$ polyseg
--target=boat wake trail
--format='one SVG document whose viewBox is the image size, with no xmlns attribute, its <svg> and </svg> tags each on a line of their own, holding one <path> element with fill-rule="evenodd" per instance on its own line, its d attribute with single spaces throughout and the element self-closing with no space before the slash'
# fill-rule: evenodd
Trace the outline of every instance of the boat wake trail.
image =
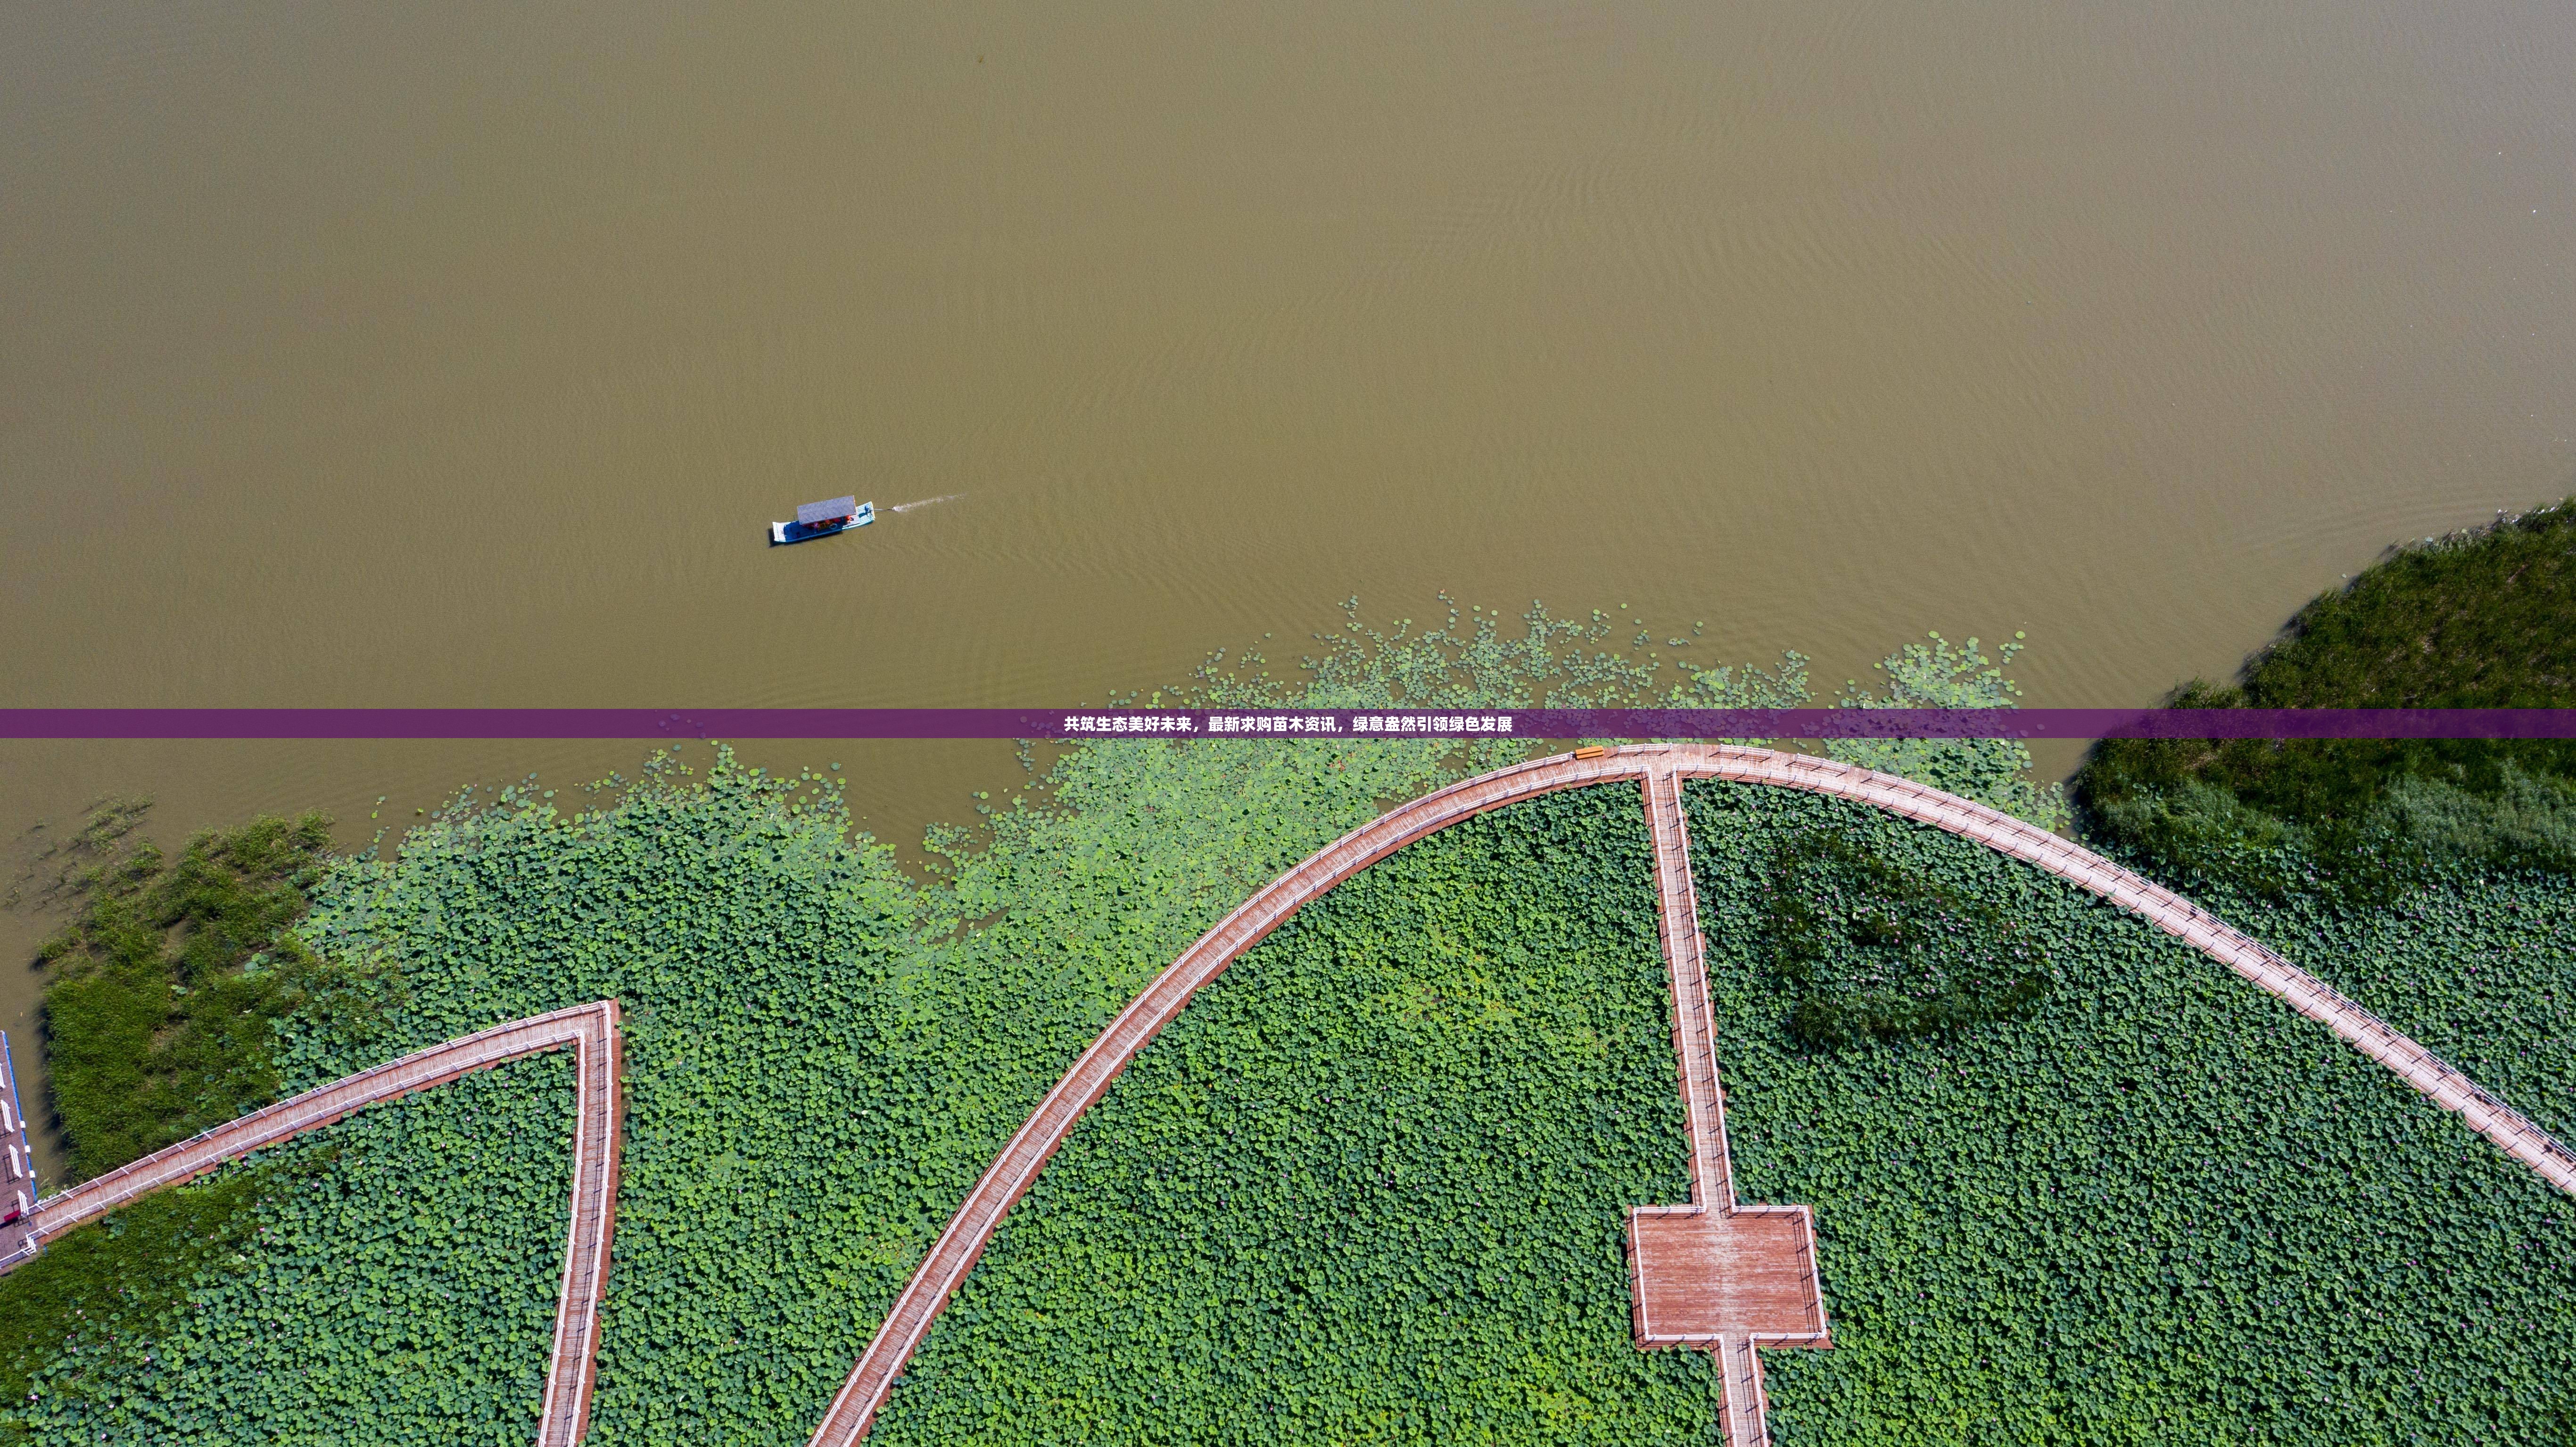
<svg viewBox="0 0 2576 1447">
<path fill-rule="evenodd" d="M 963 496 L 963 493 L 953 493 L 894 506 L 889 511 L 898 514 L 944 502 L 955 500 Z"/>
</svg>

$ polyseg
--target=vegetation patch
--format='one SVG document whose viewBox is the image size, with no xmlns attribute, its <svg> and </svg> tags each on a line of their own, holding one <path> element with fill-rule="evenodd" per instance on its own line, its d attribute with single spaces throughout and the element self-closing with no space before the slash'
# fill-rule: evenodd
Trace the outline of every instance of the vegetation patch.
<svg viewBox="0 0 2576 1447">
<path fill-rule="evenodd" d="M 52 855 L 61 865 L 40 893 L 76 911 L 39 957 L 53 972 L 41 1005 L 55 1113 L 67 1141 L 69 1175 L 87 1179 L 270 1102 L 281 1087 L 274 1051 L 278 1026 L 298 1019 L 354 1029 L 382 986 L 371 973 L 324 962 L 292 932 L 327 864 L 328 820 L 261 818 L 237 829 L 194 837 L 176 862 L 131 834 L 147 807 L 140 799 L 110 801 Z M 234 1172 L 215 1183 L 159 1194 L 51 1243 L 41 1257 L 0 1278 L 0 1401 L 21 1402 L 40 1376 L 75 1396 L 148 1365 L 147 1346 L 198 1287 L 219 1280 L 257 1230 L 261 1207 L 286 1179 L 270 1169 Z M 0 1433 L 24 1434 L 24 1424 L 0 1419 Z"/>
<path fill-rule="evenodd" d="M 2576 1370 L 2576 1205 L 2377 1065 L 2199 952 L 2070 884 L 1938 831 L 1828 797 L 1710 781 L 1686 786 L 1736 1173 L 1745 1200 L 1813 1205 L 1835 1350 L 1768 1355 L 1773 1434 L 1784 1447 L 1826 1443 L 2207 1441 L 2564 1443 Z M 1792 1035 L 1779 1001 L 1766 895 L 1781 848 L 1820 831 L 1859 843 L 1888 865 L 2009 916 L 2046 963 L 2050 992 L 2025 1015 L 1944 1032 L 1813 1051 Z M 2405 954 L 2383 936 L 2381 963 L 2437 973 L 2483 930 L 2486 951 L 2543 954 L 2561 930 L 2497 904 L 2419 910 Z M 2554 978 L 2563 999 L 2576 961 L 2532 962 L 2513 989 Z M 2566 1069 L 2534 1060 L 2516 1086 Z M 2435 993 L 2457 1011 L 2470 996 Z"/>
<path fill-rule="evenodd" d="M 1524 801 L 1416 843 L 1335 889 L 1229 968 L 1140 1056 L 1074 1130 L 928 1336 L 871 1436 L 886 1443 L 1189 1442 L 1707 1442 L 1715 1431 L 1718 1383 L 1705 1354 L 1638 1352 L 1633 1345 L 1623 1236 L 1628 1206 L 1688 1200 L 1688 1149 L 1657 938 L 1651 845 L 1634 786 L 1603 786 Z"/>
<path fill-rule="evenodd" d="M 1891 1040 L 1940 1033 L 2025 1014 L 2047 994 L 2048 980 L 2035 944 L 2002 909 L 1963 894 L 1940 879 L 1899 869 L 1862 844 L 1828 830 L 1798 833 L 1777 847 L 1765 896 L 1773 978 L 1780 987 L 1790 1036 L 1811 1049 L 1837 1049 L 1868 1039 Z"/>
<path fill-rule="evenodd" d="M 1825 740 L 1823 753 L 1841 762 L 1907 777 L 1980 802 L 2050 830 L 2063 832 L 2071 822 L 2062 788 L 2032 778 L 2032 755 L 2019 739 L 1853 739 Z M 1935 632 L 1873 666 L 1887 691 L 1848 686 L 1837 700 L 1838 708 L 1999 709 L 2019 707 L 2020 689 L 2004 672 L 2025 645 L 2019 632 L 1990 659 L 1975 636 L 1956 644 Z"/>
<path fill-rule="evenodd" d="M 884 846 L 851 831 L 828 769 L 771 777 L 694 746 L 659 759 L 636 784 L 599 798 L 523 785 L 466 797 L 405 839 L 394 858 L 322 862 L 319 877 L 242 875 L 245 895 L 287 883 L 312 906 L 288 931 L 329 972 L 304 999 L 371 998 L 367 961 L 398 965 L 404 990 L 378 1010 L 281 1008 L 270 1013 L 266 1070 L 232 1071 L 242 1107 L 507 1019 L 614 996 L 627 1006 L 628 1138 L 591 1442 L 802 1442 L 928 1243 L 1037 1100 L 1133 991 L 1243 897 L 1382 806 L 1521 755 L 1526 742 L 1284 740 L 1085 743 L 933 841 L 933 876 L 909 880 Z M 570 1125 L 570 1102 L 513 1105 L 507 1158 L 459 1157 L 443 1135 L 455 1107 L 436 1091 L 334 1127 L 347 1209 L 268 1226 L 239 1256 L 266 1299 L 234 1294 L 220 1254 L 123 1268 L 185 1284 L 181 1305 L 156 1326 L 129 1316 L 104 1360 L 154 1359 L 111 1391 L 76 1391 L 77 1364 L 33 1407 L 0 1406 L 0 1420 L 40 1421 L 39 1439 L 523 1440 L 538 1398 L 552 1278 L 530 1265 L 538 1238 L 559 1268 L 567 1164 L 536 1147 L 537 1121 Z M 1478 609 L 1427 628 L 1346 626 L 1277 678 L 1258 653 L 1216 660 L 1183 695 L 1212 706 L 1501 707 L 1659 702 L 1751 707 L 1804 699 L 1800 668 L 1658 671 L 1644 632 L 1605 616 L 1558 621 L 1535 609 L 1517 624 Z M 532 1231 L 525 1252 L 435 1232 L 468 1216 Z M 330 1363 L 305 1389 L 270 1344 Z M 277 942 L 235 972 L 290 975 Z M 409 1384 L 370 1418 L 360 1382 Z M 113 963 L 84 944 L 64 957 L 73 972 Z M 344 1272 L 350 1241 L 367 1243 L 361 1278 Z M 456 1184 L 415 1210 L 400 1191 Z M 365 1322 L 436 1324 L 392 1337 Z M 198 1129 L 181 1117 L 159 1127 L 163 1139 Z M 499 1277 L 459 1276 L 490 1255 Z"/>
<path fill-rule="evenodd" d="M 220 1182 L 161 1192 L 53 1242 L 43 1254 L 0 1277 L 0 1402 L 25 1401 L 38 1371 L 90 1349 L 90 1376 L 124 1369 L 140 1358 L 133 1347 L 158 1325 L 199 1273 L 228 1259 L 257 1229 L 245 1210 L 266 1183 L 257 1172 L 244 1172 Z M 24 1426 L 16 1426 L 12 1440 L 24 1440 Z"/>
<path fill-rule="evenodd" d="M 198 835 L 174 863 L 146 841 L 92 867 L 81 878 L 79 913 L 41 952 L 53 973 L 42 1004 L 54 1107 L 66 1137 L 71 1175 L 84 1180 L 270 1102 L 280 1087 L 272 1050 L 276 1026 L 293 1016 L 356 1009 L 364 999 L 365 974 L 321 960 L 291 931 L 324 868 L 330 821 L 309 813 L 294 821 L 265 816 L 233 831 Z"/>
<path fill-rule="evenodd" d="M 2356 901 L 2380 903 L 2396 895 L 2408 865 L 2428 857 L 2576 872 L 2576 740 L 2104 740 L 2076 780 L 2088 831 L 2165 875 L 2216 881 L 2274 899 L 2322 880 Z M 2406 547 L 2306 606 L 2230 687 L 2193 681 L 2167 701 L 2170 708 L 2576 708 L 2576 499 L 2473 530 Z"/>
<path fill-rule="evenodd" d="M 2226 905 L 2231 921 L 2268 941 L 2287 942 L 2302 965 L 2502 1097 L 2562 1141 L 2576 1140 L 2576 879 L 2559 872 L 2455 864 L 2415 872 L 2403 890 L 2379 909 L 2347 909 L 2316 895 L 2295 895 L 2278 902 L 2236 897 Z"/>
<path fill-rule="evenodd" d="M 1373 812 L 1375 799 L 1419 793 L 1451 768 L 1436 746 L 1253 742 L 1185 747 L 1127 741 L 1068 753 L 1042 798 L 996 809 L 977 833 L 946 836 L 943 871 L 926 890 L 903 878 L 885 847 L 851 837 L 828 771 L 777 779 L 691 749 L 665 759 L 609 808 L 561 810 L 538 788 L 465 803 L 413 834 L 394 860 L 342 863 L 320 884 L 301 932 L 322 955 L 403 960 L 406 991 L 366 1041 L 329 1022 L 289 1023 L 275 1057 L 287 1089 L 324 1081 L 407 1050 L 511 1018 L 613 995 L 627 1006 L 628 1136 L 592 1442 L 803 1441 L 927 1243 L 1039 1096 L 1140 983 L 1253 887 Z M 479 1381 L 489 1342 L 529 1343 L 531 1376 L 516 1397 L 495 1378 L 411 1421 L 506 1421 L 516 1441 L 538 1401 L 552 1280 L 532 1321 L 513 1294 L 458 1289 L 439 1260 L 380 1262 L 388 1320 L 431 1298 L 443 1314 L 436 1335 L 382 1342 L 310 1301 L 254 1309 L 313 1321 L 356 1372 L 368 1361 L 422 1383 Z M 143 1347 L 183 1366 L 77 1409 L 83 1432 L 131 1436 L 160 1421 L 221 1422 L 229 1392 L 276 1363 L 235 1321 L 202 1308 Z M 559 1268 L 569 1166 L 559 1145 L 547 1165 L 493 1166 L 467 1178 L 458 1204 L 534 1223 Z M 286 1396 L 244 1439 L 310 1429 L 318 1440 L 404 1440 L 354 1417 L 354 1399 L 316 1398 L 301 1417 Z M 369 1184 L 452 1178 L 447 1147 L 421 1133 L 355 1151 Z M 329 1281 L 345 1244 L 321 1224 L 265 1242 L 258 1259 L 279 1280 Z M 334 1128 L 440 1109 L 434 1092 Z"/>
</svg>

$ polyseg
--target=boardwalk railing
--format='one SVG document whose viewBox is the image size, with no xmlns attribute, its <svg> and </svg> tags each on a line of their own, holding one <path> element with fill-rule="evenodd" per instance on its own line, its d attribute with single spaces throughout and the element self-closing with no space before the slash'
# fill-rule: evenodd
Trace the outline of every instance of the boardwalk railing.
<svg viewBox="0 0 2576 1447">
<path fill-rule="evenodd" d="M 614 1219 L 622 1116 L 620 1011 L 615 1001 L 606 1000 L 517 1021 L 451 1040 L 321 1086 L 228 1122 L 38 1202 L 30 1254 L 52 1238 L 158 1190 L 190 1180 L 235 1159 L 341 1120 L 352 1113 L 520 1057 L 572 1045 L 577 1051 L 577 1111 L 570 1223 L 554 1340 L 537 1440 L 540 1447 L 570 1447 L 585 1433 L 595 1372 L 599 1304 L 604 1290 Z"/>
<path fill-rule="evenodd" d="M 1013 1136 L 926 1254 L 815 1431 L 810 1447 L 845 1447 L 862 1439 L 930 1325 L 1075 1122 L 1201 987 L 1311 900 L 1394 850 L 1466 818 L 1544 793 L 1614 779 L 1644 779 L 1657 772 L 1801 789 L 1861 801 L 1975 840 L 2086 888 L 2172 932 L 2344 1038 L 2564 1191 L 2576 1196 L 2576 1153 L 2374 1015 L 2174 894 L 2063 839 L 1987 807 L 1905 779 L 1821 759 L 1737 746 L 1650 744 L 1527 761 L 1461 782 L 1393 809 L 1321 849 L 1230 913 L 1154 980 L 1106 1028 Z M 1722 1355 L 1731 1403 L 1742 1390 L 1759 1411 L 1759 1358 L 1750 1342 Z"/>
</svg>

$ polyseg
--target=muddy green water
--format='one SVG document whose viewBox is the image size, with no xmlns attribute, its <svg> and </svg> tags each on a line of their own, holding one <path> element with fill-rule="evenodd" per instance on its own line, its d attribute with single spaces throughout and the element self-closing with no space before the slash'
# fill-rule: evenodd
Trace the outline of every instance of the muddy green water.
<svg viewBox="0 0 2576 1447">
<path fill-rule="evenodd" d="M 2029 634 L 2032 703 L 2136 703 L 2192 672 L 2225 672 L 2301 601 L 2398 539 L 2471 523 L 2576 486 L 2576 9 L 2562 4 L 1787 4 L 1200 7 L 347 5 L 96 3 L 0 11 L 0 705 L 1055 705 L 1176 678 L 1210 648 L 1324 625 L 1343 596 L 1419 616 L 1439 588 L 1489 605 L 1634 606 L 1659 627 L 1706 619 L 1715 654 L 1809 650 L 1830 682 L 1922 630 Z M 642 745 L 0 744 L 0 834 L 71 818 L 100 793 L 151 793 L 165 839 L 264 809 L 328 808 L 354 842 L 470 780 L 631 769 Z M 1013 770 L 1003 745 L 761 745 L 761 761 L 844 763 L 867 821 L 902 840 Z M 845 492 L 908 508 L 847 539 L 771 552 L 763 528 L 799 501 Z M 25 1030 L 35 980 L 0 969 L 0 1025 Z M 20 960 L 46 920 L 0 914 L 0 946 Z"/>
</svg>

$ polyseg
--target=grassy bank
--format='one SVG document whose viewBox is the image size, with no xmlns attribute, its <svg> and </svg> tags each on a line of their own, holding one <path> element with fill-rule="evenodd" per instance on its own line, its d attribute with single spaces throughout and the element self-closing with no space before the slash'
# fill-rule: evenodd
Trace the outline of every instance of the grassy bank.
<svg viewBox="0 0 2576 1447">
<path fill-rule="evenodd" d="M 146 841 L 100 861 L 73 882 L 80 902 L 71 922 L 43 947 L 40 960 L 50 974 L 41 1009 L 54 1108 L 66 1142 L 71 1175 L 84 1180 L 269 1102 L 279 1089 L 274 1050 L 277 1027 L 292 1017 L 358 1009 L 368 1002 L 365 973 L 315 955 L 293 930 L 328 863 L 329 820 L 312 813 L 294 820 L 266 816 L 234 830 L 195 836 L 175 861 Z"/>
<path fill-rule="evenodd" d="M 2274 898 L 2322 884 L 2355 899 L 2387 900 L 2409 867 L 2433 859 L 2576 871 L 2576 740 L 2245 740 L 2105 740 L 2077 776 L 2077 796 L 2088 833 L 2171 878 L 2218 881 Z M 2478 529 L 2404 547 L 2300 611 L 2279 639 L 2249 660 L 2236 684 L 2188 683 L 2169 701 L 2172 708 L 2576 708 L 2576 499 Z"/>
<path fill-rule="evenodd" d="M 385 985 L 374 973 L 324 961 L 293 932 L 329 863 L 327 818 L 268 818 L 191 839 L 175 861 L 132 834 L 145 806 L 129 799 L 103 808 L 72 842 L 48 896 L 71 904 L 72 918 L 39 955 L 50 977 L 40 1008 L 53 1108 L 75 1180 L 94 1176 L 274 1100 L 282 1083 L 275 1053 L 280 1026 L 301 1021 L 355 1034 Z M 23 1401 L 39 1379 L 58 1392 L 91 1393 L 150 1366 L 150 1349 L 197 1290 L 227 1280 L 261 1230 L 262 1212 L 294 1176 L 280 1161 L 227 1173 L 220 1181 L 157 1195 L 66 1237 L 0 1281 L 0 1400 Z M 26 1424 L 0 1420 L 0 1432 L 26 1441 Z"/>
</svg>

